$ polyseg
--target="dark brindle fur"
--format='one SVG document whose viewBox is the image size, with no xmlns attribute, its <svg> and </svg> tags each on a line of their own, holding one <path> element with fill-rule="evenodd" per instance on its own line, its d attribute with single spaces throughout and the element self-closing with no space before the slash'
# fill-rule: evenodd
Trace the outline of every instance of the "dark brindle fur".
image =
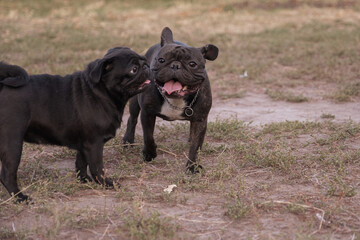
<svg viewBox="0 0 360 240">
<path fill-rule="evenodd" d="M 130 100 L 130 116 L 127 127 L 126 133 L 123 139 L 125 143 L 133 143 L 137 118 L 141 109 L 141 122 L 143 130 L 144 142 L 143 154 L 145 161 L 150 161 L 157 156 L 156 150 L 156 146 L 153 135 L 154 131 L 156 117 L 160 117 L 166 120 L 185 120 L 190 121 L 190 147 L 187 164 L 187 169 L 193 172 L 197 172 L 201 166 L 196 162 L 197 152 L 203 143 L 207 126 L 207 119 L 212 103 L 210 83 L 205 68 L 206 59 L 211 61 L 216 59 L 218 55 L 218 49 L 216 46 L 209 44 L 199 48 L 191 47 L 183 43 L 173 40 L 173 36 L 170 28 L 164 28 L 161 35 L 161 43 L 153 46 L 147 51 L 146 56 L 150 63 L 151 75 L 152 81 L 150 87 L 145 91 Z M 192 109 L 183 108 L 188 105 Z"/>
</svg>

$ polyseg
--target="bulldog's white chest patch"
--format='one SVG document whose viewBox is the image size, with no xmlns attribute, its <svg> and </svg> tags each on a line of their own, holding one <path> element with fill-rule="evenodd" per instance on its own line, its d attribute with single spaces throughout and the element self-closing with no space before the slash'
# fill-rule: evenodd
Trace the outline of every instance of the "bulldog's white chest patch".
<svg viewBox="0 0 360 240">
<path fill-rule="evenodd" d="M 160 114 L 165 116 L 170 120 L 182 120 L 186 119 L 182 116 L 183 110 L 183 109 L 186 105 L 185 101 L 182 99 L 172 99 L 168 98 L 167 100 L 171 103 L 172 106 L 165 100 L 162 106 Z M 176 109 L 174 108 L 175 106 L 176 108 Z"/>
</svg>

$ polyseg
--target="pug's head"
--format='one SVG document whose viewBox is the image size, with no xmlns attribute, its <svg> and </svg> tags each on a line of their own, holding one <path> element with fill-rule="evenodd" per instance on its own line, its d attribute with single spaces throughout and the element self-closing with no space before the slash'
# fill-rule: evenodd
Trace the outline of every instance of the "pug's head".
<svg viewBox="0 0 360 240">
<path fill-rule="evenodd" d="M 150 82 L 149 77 L 149 66 L 145 57 L 140 55 L 128 48 L 124 47 L 117 47 L 109 50 L 102 59 L 98 59 L 88 65 L 87 69 L 85 72 L 88 76 L 89 81 L 95 86 L 101 86 L 105 87 L 109 95 L 115 99 L 120 99 L 129 98 L 145 90 L 145 89 Z"/>
<path fill-rule="evenodd" d="M 157 54 L 152 60 L 151 65 L 151 70 L 156 84 L 161 91 L 168 97 L 181 98 L 197 91 L 206 78 L 205 64 L 207 59 L 212 61 L 216 59 L 218 55 L 218 48 L 211 44 L 206 45 L 200 48 L 191 47 L 179 42 L 173 40 L 173 35 L 171 30 L 167 27 L 162 30 L 160 48 Z"/>
<path fill-rule="evenodd" d="M 29 77 L 27 72 L 22 68 L 18 66 L 14 65 L 10 65 L 3 62 L 0 62 L 0 88 L 4 85 L 8 87 L 15 88 L 21 87 L 27 84 L 29 80 Z"/>
</svg>

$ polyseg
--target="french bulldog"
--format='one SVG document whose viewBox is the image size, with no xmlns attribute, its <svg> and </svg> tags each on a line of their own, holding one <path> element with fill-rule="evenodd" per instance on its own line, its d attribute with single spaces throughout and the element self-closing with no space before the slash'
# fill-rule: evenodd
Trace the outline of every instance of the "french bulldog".
<svg viewBox="0 0 360 240">
<path fill-rule="evenodd" d="M 145 91 L 131 99 L 129 105 L 130 116 L 128 120 L 126 132 L 123 138 L 124 144 L 130 143 L 134 143 L 135 130 L 139 113 L 142 112 L 140 117 L 143 131 L 144 144 L 143 153 L 144 161 L 150 161 L 157 156 L 156 150 L 157 146 L 154 140 L 154 129 L 157 116 L 169 121 L 178 120 L 183 120 L 190 121 L 190 147 L 186 166 L 189 171 L 197 174 L 202 167 L 197 161 L 197 155 L 198 151 L 202 146 L 206 132 L 208 115 L 212 105 L 212 98 L 210 84 L 205 67 L 206 60 L 214 61 L 218 55 L 218 48 L 211 44 L 206 45 L 200 48 L 192 47 L 178 41 L 174 41 L 172 31 L 166 26 L 161 33 L 161 42 L 149 48 L 145 55 L 150 63 L 150 70 L 151 84 Z"/>
<path fill-rule="evenodd" d="M 17 182 L 17 172 L 21 157 L 23 141 L 40 144 L 50 144 L 64 146 L 77 150 L 75 166 L 78 178 L 83 182 L 92 181 L 87 172 L 88 165 L 94 181 L 109 187 L 113 187 L 113 180 L 104 176 L 103 153 L 103 146 L 107 141 L 115 136 L 116 130 L 120 126 L 124 109 L 128 99 L 144 90 L 150 82 L 149 77 L 149 66 L 145 57 L 139 55 L 128 48 L 116 47 L 108 51 L 104 57 L 89 63 L 84 71 L 79 71 L 69 75 L 63 76 L 45 74 L 37 75 L 29 75 L 21 67 L 0 62 L 0 159 L 2 164 L 0 180 L 11 196 L 15 195 L 18 202 L 27 201 L 29 197 L 20 192 Z"/>
</svg>

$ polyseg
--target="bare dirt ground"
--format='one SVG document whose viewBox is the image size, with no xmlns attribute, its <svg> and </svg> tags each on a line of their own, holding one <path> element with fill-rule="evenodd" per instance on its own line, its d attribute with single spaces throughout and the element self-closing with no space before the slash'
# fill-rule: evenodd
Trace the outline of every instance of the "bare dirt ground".
<svg viewBox="0 0 360 240">
<path fill-rule="evenodd" d="M 68 193 L 62 189 L 57 190 L 56 184 L 65 184 L 68 180 L 74 184 L 73 174 L 74 156 L 63 154 L 63 148 L 43 146 L 40 152 L 38 148 L 26 149 L 27 163 L 44 159 L 34 168 L 20 169 L 20 177 L 32 175 L 36 186 L 36 174 L 45 169 L 55 169 L 58 176 L 52 178 L 54 183 L 40 178 L 41 184 L 31 191 L 35 202 L 27 206 L 12 206 L 2 202 L 10 214 L 1 213 L 0 226 L 9 229 L 9 238 L 43 239 L 169 239 L 358 239 L 360 223 L 360 194 L 350 197 L 327 197 L 323 186 L 325 178 L 321 177 L 321 170 L 294 176 L 275 171 L 270 168 L 245 167 L 236 169 L 230 184 L 226 181 L 213 182 L 210 177 L 219 166 L 217 160 L 225 150 L 210 157 L 209 161 L 203 160 L 203 164 L 210 172 L 199 178 L 181 174 L 187 149 L 175 154 L 172 149 L 159 151 L 158 158 L 152 163 L 142 165 L 139 148 L 125 152 L 126 160 L 124 161 L 124 152 L 113 145 L 105 148 L 104 157 L 109 174 L 114 174 L 120 165 L 121 172 L 116 175 L 121 186 L 115 190 L 104 190 L 95 185 L 81 186 L 74 192 Z M 354 102 L 336 104 L 322 100 L 305 103 L 290 103 L 269 100 L 268 95 L 248 92 L 244 98 L 225 100 L 215 99 L 209 119 L 212 122 L 230 118 L 248 122 L 257 127 L 274 122 L 295 121 L 322 122 L 321 113 L 335 115 L 334 121 L 345 122 L 350 119 L 356 122 L 360 121 L 359 104 Z M 235 210 L 235 214 L 240 214 L 239 218 L 230 215 L 228 196 L 232 194 L 243 201 Z M 349 173 L 358 190 L 360 183 L 360 172 L 358 167 Z M 170 183 L 179 185 L 172 193 L 166 195 L 163 191 Z M 337 207 L 343 209 L 337 214 L 345 214 L 351 223 L 343 221 L 342 217 L 332 213 Z M 312 141 L 312 136 L 303 135 L 301 142 Z M 206 138 L 207 145 L 217 145 L 216 141 Z M 42 190 L 41 185 L 55 184 L 47 190 Z M 352 143 L 358 148 L 360 141 L 358 136 Z M 159 120 L 159 125 L 169 126 L 169 122 Z M 56 179 L 65 177 L 70 174 L 70 178 L 64 182 Z M 186 141 L 186 136 L 180 136 L 177 140 Z M 51 160 L 52 155 L 57 157 L 57 161 Z M 164 231 L 153 235 L 152 231 Z M 330 208 L 324 211 L 321 206 Z M 49 195 L 45 199 L 41 194 Z M 139 135 L 142 127 L 138 126 Z M 237 195 L 241 188 L 241 196 Z M 128 118 L 126 113 L 123 120 Z M 17 234 L 11 236 L 12 231 Z M 40 195 L 35 192 L 40 191 Z"/>
<path fill-rule="evenodd" d="M 360 121 L 360 107 L 358 102 L 334 103 L 321 99 L 309 102 L 297 103 L 292 103 L 281 101 L 271 101 L 268 95 L 259 93 L 247 93 L 245 97 L 238 99 L 216 100 L 209 116 L 210 121 L 213 121 L 217 118 L 224 119 L 234 116 L 241 121 L 250 122 L 256 125 L 262 125 L 274 122 L 289 121 L 323 121 L 322 114 L 330 114 L 334 116 L 334 121 L 341 122 L 352 120 L 357 122 Z"/>
</svg>

